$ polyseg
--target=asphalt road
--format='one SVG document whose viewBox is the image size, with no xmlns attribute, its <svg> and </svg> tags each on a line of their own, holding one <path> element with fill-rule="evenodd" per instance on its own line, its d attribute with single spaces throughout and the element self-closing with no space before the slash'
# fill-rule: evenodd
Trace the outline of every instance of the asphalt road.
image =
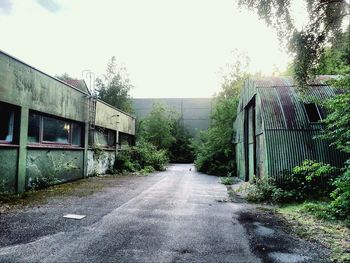
<svg viewBox="0 0 350 263">
<path fill-rule="evenodd" d="M 47 204 L 39 206 L 30 206 L 22 210 L 5 214 L 0 216 L 0 262 L 203 262 L 307 262 L 322 261 L 323 256 L 311 245 L 299 240 L 294 241 L 287 235 L 281 238 L 289 239 L 288 247 L 282 251 L 272 250 L 265 254 L 258 253 L 256 243 L 263 243 L 266 236 L 280 236 L 278 230 L 266 226 L 266 222 L 259 223 L 251 213 L 246 211 L 247 205 L 243 203 L 222 202 L 227 199 L 227 188 L 218 182 L 218 178 L 198 173 L 189 165 L 173 165 L 165 172 L 153 174 L 147 177 L 134 177 L 112 178 L 103 189 L 89 196 L 74 196 L 50 199 Z M 82 214 L 87 216 L 81 220 L 66 219 L 61 216 L 68 213 Z M 284 242 L 277 239 L 276 242 Z"/>
</svg>

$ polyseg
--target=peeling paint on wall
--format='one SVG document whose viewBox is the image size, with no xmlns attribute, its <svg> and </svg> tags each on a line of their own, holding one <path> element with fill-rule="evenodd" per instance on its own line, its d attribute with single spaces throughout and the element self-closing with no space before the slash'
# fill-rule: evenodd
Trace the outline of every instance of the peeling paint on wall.
<svg viewBox="0 0 350 263">
<path fill-rule="evenodd" d="M 107 173 L 112 170 L 113 170 L 115 161 L 115 151 L 102 151 L 98 154 L 94 151 L 89 149 L 88 154 L 88 176 L 93 176 Z"/>
<path fill-rule="evenodd" d="M 27 154 L 26 175 L 26 187 L 30 189 L 32 182 L 36 180 L 36 178 L 48 178 L 53 177 L 59 182 L 65 182 L 77 179 L 83 178 L 83 151 L 81 150 L 74 151 L 64 150 L 50 149 L 46 150 L 42 149 L 30 149 Z"/>
</svg>

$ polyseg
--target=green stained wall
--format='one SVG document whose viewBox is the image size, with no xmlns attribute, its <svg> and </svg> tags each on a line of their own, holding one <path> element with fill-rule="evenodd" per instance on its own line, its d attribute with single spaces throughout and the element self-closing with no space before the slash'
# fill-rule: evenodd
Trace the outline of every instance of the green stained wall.
<svg viewBox="0 0 350 263">
<path fill-rule="evenodd" d="M 22 63 L 0 52 L 0 95 L 1 101 L 43 112 L 65 118 L 83 122 L 87 121 L 87 102 L 86 98 L 87 94 L 66 85 L 45 74 Z"/>
<path fill-rule="evenodd" d="M 95 123 L 97 126 L 104 127 L 109 128 L 107 129 L 117 130 L 121 132 L 133 135 L 135 134 L 135 118 L 131 116 L 108 105 L 101 101 L 97 101 L 96 104 L 96 116 Z"/>
<path fill-rule="evenodd" d="M 83 178 L 84 174 L 83 163 L 83 158 L 84 154 L 83 150 L 70 150 L 48 149 L 29 149 L 27 153 L 26 172 L 26 187 L 29 188 L 32 182 L 35 178 L 52 177 L 56 179 L 60 182 L 64 182 L 81 178 Z"/>
<path fill-rule="evenodd" d="M 16 190 L 17 165 L 18 152 L 18 148 L 0 148 L 0 192 L 5 191 L 15 192 Z"/>
<path fill-rule="evenodd" d="M 0 101 L 17 106 L 20 113 L 18 120 L 20 124 L 16 135 L 19 139 L 14 141 L 15 144 L 7 145 L 0 145 L 0 186 L 6 190 L 21 192 L 29 188 L 35 178 L 46 178 L 49 183 L 55 183 L 64 182 L 81 178 L 88 174 L 88 146 L 89 124 L 89 94 L 73 87 L 50 76 L 5 53 L 0 50 Z M 34 147 L 29 145 L 27 141 L 29 113 L 32 109 L 43 114 L 48 114 L 73 121 L 77 121 L 85 124 L 85 134 L 81 148 L 74 148 L 67 145 L 67 148 L 63 148 L 59 145 L 51 144 L 39 144 Z M 135 118 L 101 101 L 96 102 L 96 125 L 129 134 L 135 135 Z M 117 149 L 111 152 L 117 154 Z"/>
</svg>

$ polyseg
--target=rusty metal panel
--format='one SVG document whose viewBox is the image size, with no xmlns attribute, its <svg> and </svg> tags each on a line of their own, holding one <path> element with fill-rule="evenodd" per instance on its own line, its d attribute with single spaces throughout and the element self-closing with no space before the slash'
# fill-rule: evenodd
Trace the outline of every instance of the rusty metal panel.
<svg viewBox="0 0 350 263">
<path fill-rule="evenodd" d="M 258 94 L 260 98 L 260 104 L 262 116 L 265 128 L 266 129 L 285 129 L 286 127 L 284 116 L 282 109 L 280 105 L 279 99 L 275 89 L 271 88 L 259 88 L 258 90 Z"/>
</svg>

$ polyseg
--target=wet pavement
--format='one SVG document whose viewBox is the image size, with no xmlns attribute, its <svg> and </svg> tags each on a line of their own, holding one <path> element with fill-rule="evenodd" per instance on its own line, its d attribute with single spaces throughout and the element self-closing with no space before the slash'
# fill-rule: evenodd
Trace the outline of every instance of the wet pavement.
<svg viewBox="0 0 350 263">
<path fill-rule="evenodd" d="M 46 204 L 38 206 L 28 206 L 23 209 L 0 215 L 0 262 L 210 262 L 328 262 L 325 250 L 313 244 L 290 236 L 275 218 L 267 218 L 257 212 L 254 207 L 243 202 L 227 202 L 228 198 L 226 187 L 218 182 L 218 177 L 196 173 L 191 165 L 171 165 L 166 172 L 155 173 L 147 177 L 120 177 L 107 179 L 99 178 L 94 180 L 104 180 L 105 186 L 100 190 L 88 196 L 67 196 L 51 198 Z M 62 218 L 66 214 L 81 214 L 87 216 L 80 220 Z"/>
</svg>

